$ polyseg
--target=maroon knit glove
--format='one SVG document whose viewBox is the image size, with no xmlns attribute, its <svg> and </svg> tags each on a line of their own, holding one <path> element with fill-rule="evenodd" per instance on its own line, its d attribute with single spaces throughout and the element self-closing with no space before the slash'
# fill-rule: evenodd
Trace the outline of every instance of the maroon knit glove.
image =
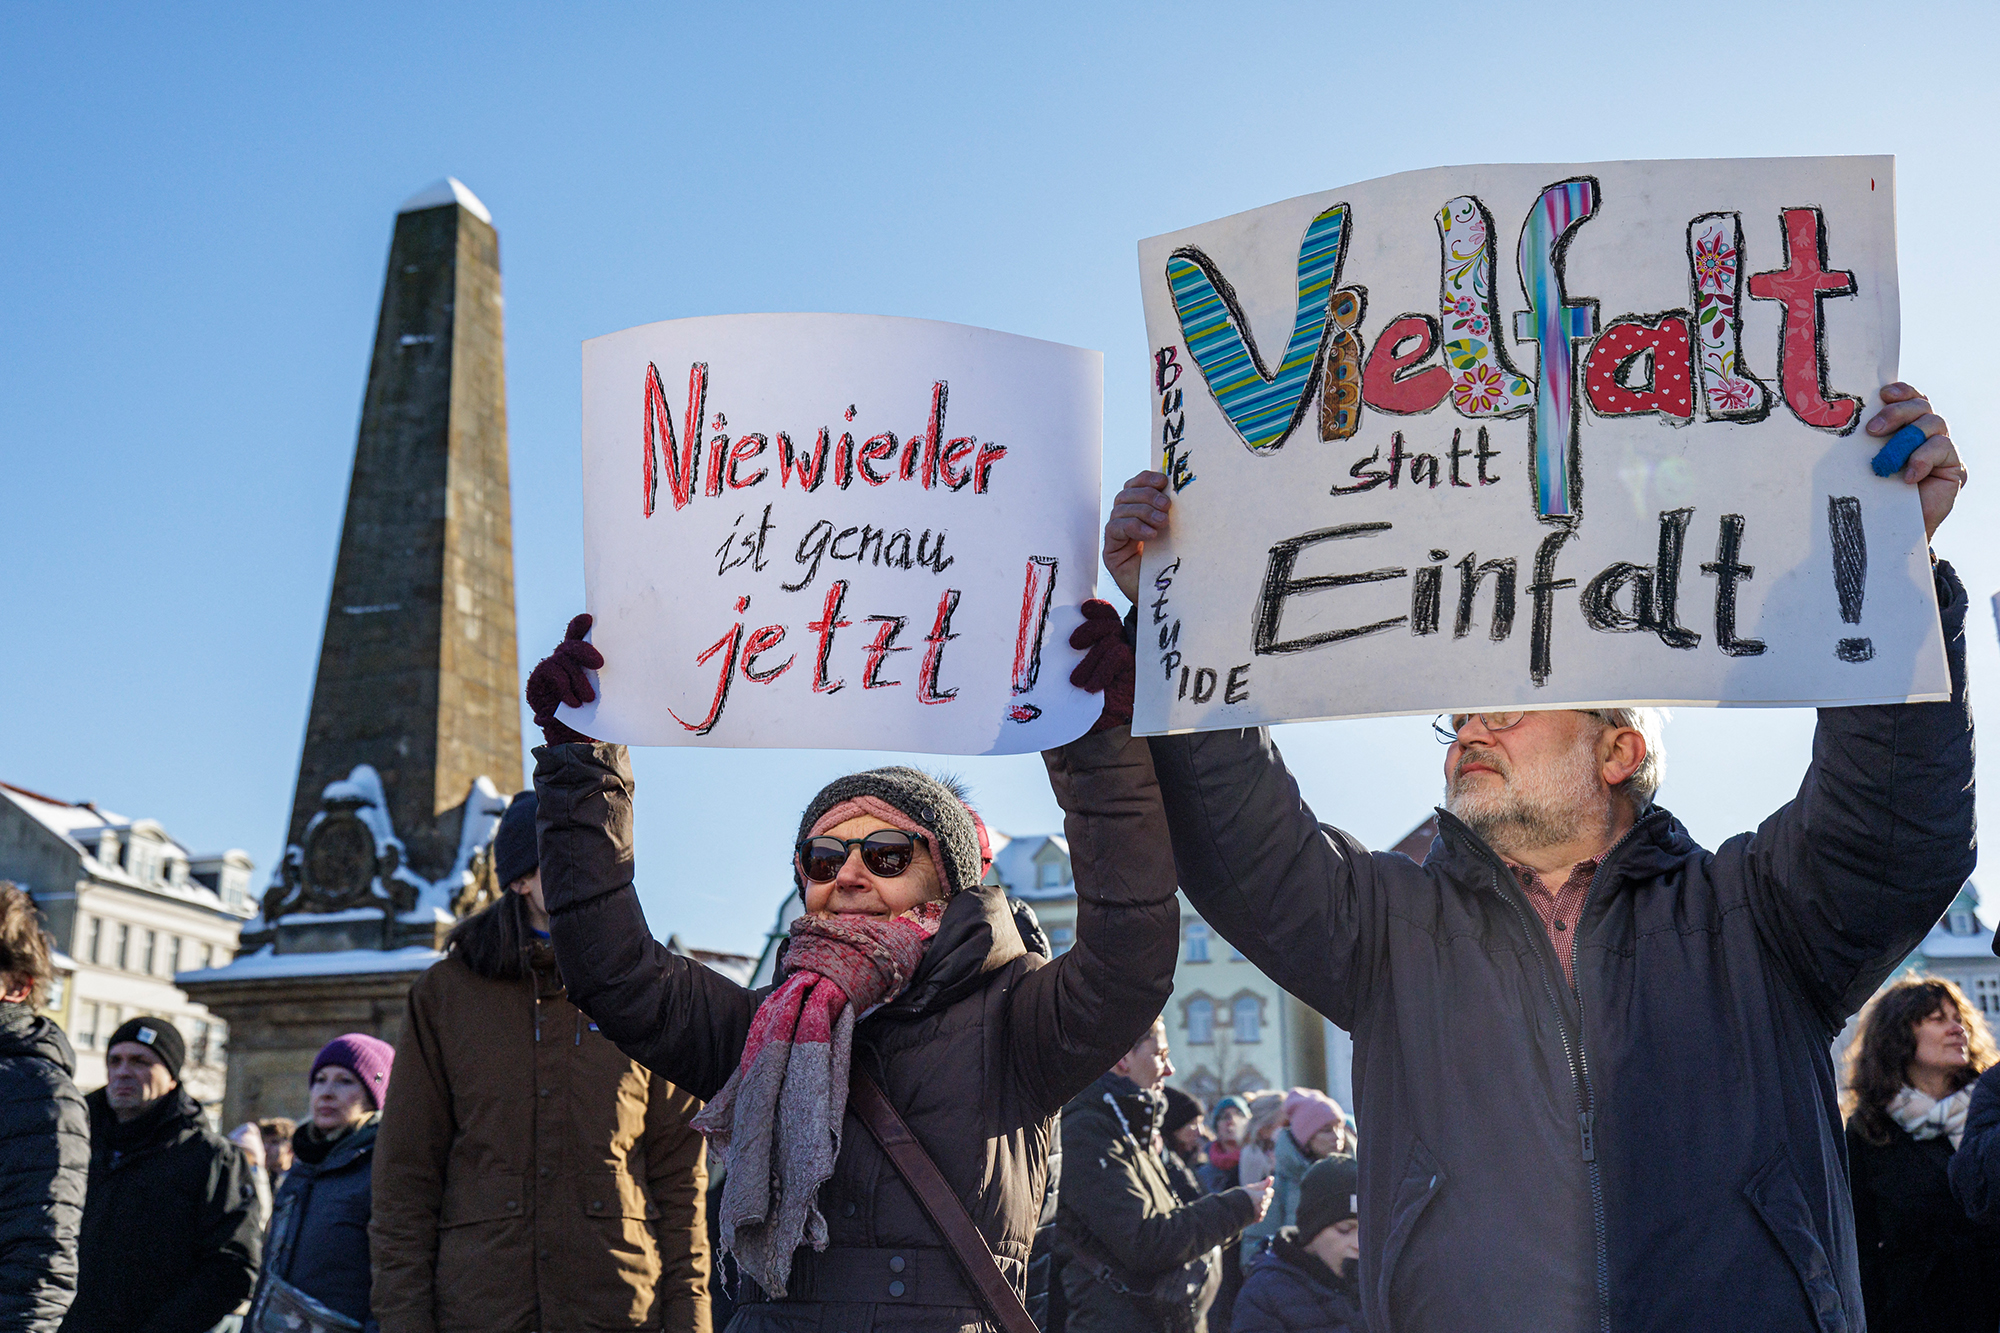
<svg viewBox="0 0 2000 1333">
<path fill-rule="evenodd" d="M 547 744 L 594 741 L 556 718 L 555 709 L 563 703 L 575 708 L 595 700 L 596 694 L 585 670 L 600 670 L 605 663 L 602 654 L 582 637 L 590 630 L 594 618 L 586 612 L 571 619 L 563 641 L 532 670 L 526 683 L 525 697 L 533 713 L 533 721 L 542 729 Z"/>
<path fill-rule="evenodd" d="M 1092 732 L 1130 724 L 1132 718 L 1136 665 L 1133 647 L 1124 637 L 1122 619 L 1108 601 L 1093 598 L 1082 605 L 1083 621 L 1070 636 L 1070 647 L 1085 650 L 1085 656 L 1069 677 L 1073 686 L 1104 696 L 1103 710 Z"/>
</svg>

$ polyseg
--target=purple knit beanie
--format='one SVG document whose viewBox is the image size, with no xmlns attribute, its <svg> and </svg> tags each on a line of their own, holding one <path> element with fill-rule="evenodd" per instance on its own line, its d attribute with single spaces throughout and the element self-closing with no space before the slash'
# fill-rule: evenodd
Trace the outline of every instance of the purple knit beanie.
<svg viewBox="0 0 2000 1333">
<path fill-rule="evenodd" d="M 309 1082 L 323 1066 L 336 1066 L 352 1072 L 362 1083 L 375 1110 L 382 1110 L 396 1053 L 390 1044 L 375 1037 L 358 1033 L 348 1033 L 333 1039 L 320 1050 L 309 1074 Z"/>
</svg>

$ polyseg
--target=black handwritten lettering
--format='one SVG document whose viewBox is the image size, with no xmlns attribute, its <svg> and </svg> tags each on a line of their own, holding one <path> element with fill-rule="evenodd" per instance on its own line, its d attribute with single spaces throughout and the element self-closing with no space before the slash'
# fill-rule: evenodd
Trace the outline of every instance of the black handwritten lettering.
<svg viewBox="0 0 2000 1333">
<path fill-rule="evenodd" d="M 1247 677 L 1251 667 L 1250 662 L 1230 667 L 1225 682 L 1224 704 L 1230 705 L 1246 702 L 1249 698 L 1249 684 Z"/>
<path fill-rule="evenodd" d="M 1555 562 L 1561 548 L 1575 533 L 1574 526 L 1566 524 L 1549 533 L 1539 545 L 1535 559 L 1535 578 L 1527 590 L 1533 602 L 1531 629 L 1530 673 L 1535 686 L 1543 687 L 1552 671 L 1553 600 L 1554 592 L 1575 586 L 1575 579 L 1555 579 L 1554 573 Z"/>
<path fill-rule="evenodd" d="M 1339 525 L 1302 534 L 1272 545 L 1253 623 L 1253 651 L 1259 655 L 1291 653 L 1380 632 L 1405 622 L 1408 616 L 1400 615 L 1363 626 L 1325 631 L 1289 640 L 1280 640 L 1278 636 L 1286 599 L 1317 590 L 1408 577 L 1409 570 L 1397 566 L 1344 575 L 1324 575 L 1295 579 L 1293 574 L 1299 554 L 1303 549 L 1326 541 L 1369 536 L 1392 529 L 1387 521 Z"/>
<path fill-rule="evenodd" d="M 866 689 L 893 687 L 902 683 L 899 681 L 883 681 L 877 677 L 890 653 L 911 651 L 910 646 L 895 646 L 895 640 L 907 623 L 907 616 L 871 615 L 866 620 L 882 625 L 866 649 L 866 659 L 861 686 Z"/>
<path fill-rule="evenodd" d="M 1453 632 L 1454 639 L 1465 638 L 1470 631 L 1477 592 L 1480 585 L 1489 574 L 1495 578 L 1493 611 L 1489 626 L 1489 638 L 1495 642 L 1504 641 L 1510 635 L 1516 607 L 1517 562 L 1511 557 L 1478 563 L 1476 554 L 1468 553 L 1457 565 L 1460 574 L 1459 593 Z"/>
<path fill-rule="evenodd" d="M 1717 646 L 1726 654 L 1732 656 L 1755 656 L 1765 653 L 1767 646 L 1762 640 L 1737 637 L 1737 584 L 1753 576 L 1755 567 L 1740 563 L 1739 557 L 1745 524 L 1743 515 L 1729 514 L 1721 517 L 1716 560 L 1701 564 L 1701 571 L 1717 579 L 1715 618 Z"/>
</svg>

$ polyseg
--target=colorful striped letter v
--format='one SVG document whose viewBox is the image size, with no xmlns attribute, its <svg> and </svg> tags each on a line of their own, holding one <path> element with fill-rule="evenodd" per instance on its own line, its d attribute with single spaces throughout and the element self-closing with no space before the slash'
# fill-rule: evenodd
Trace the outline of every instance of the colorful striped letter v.
<svg viewBox="0 0 2000 1333">
<path fill-rule="evenodd" d="M 1337 283 L 1347 237 L 1348 206 L 1340 203 L 1316 215 L 1306 230 L 1298 261 L 1298 300 L 1294 328 L 1275 373 L 1265 368 L 1230 285 L 1206 254 L 1191 246 L 1175 251 L 1166 264 L 1166 275 L 1186 345 L 1220 408 L 1253 453 L 1279 449 L 1305 416 L 1319 380 L 1331 298 Z"/>
<path fill-rule="evenodd" d="M 1574 340 L 1589 338 L 1597 331 L 1596 301 L 1568 302 L 1563 282 L 1563 251 L 1571 231 L 1592 216 L 1598 204 L 1596 181 L 1587 177 L 1548 186 L 1530 211 L 1521 231 L 1517 259 L 1523 287 L 1531 309 L 1515 315 L 1516 340 L 1539 344 L 1540 353 L 1532 454 L 1539 514 L 1548 517 L 1572 515 L 1577 497 L 1572 492 L 1572 465 L 1576 433 Z"/>
</svg>

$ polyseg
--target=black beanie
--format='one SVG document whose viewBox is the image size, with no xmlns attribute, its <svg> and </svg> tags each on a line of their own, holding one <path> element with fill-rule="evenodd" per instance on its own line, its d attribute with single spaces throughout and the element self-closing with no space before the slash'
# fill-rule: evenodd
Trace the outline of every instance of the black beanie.
<svg viewBox="0 0 2000 1333">
<path fill-rule="evenodd" d="M 130 1042 L 146 1046 L 166 1067 L 175 1080 L 179 1081 L 185 1058 L 184 1040 L 176 1027 L 166 1019 L 155 1016 L 142 1016 L 127 1020 L 113 1033 L 105 1046 L 106 1052 L 119 1043 Z"/>
<path fill-rule="evenodd" d="M 1301 1178 L 1296 1214 L 1299 1242 L 1308 1243 L 1327 1227 L 1358 1215 L 1358 1160 L 1352 1155 L 1337 1155 L 1315 1162 Z"/>
<path fill-rule="evenodd" d="M 503 890 L 518 880 L 533 873 L 539 865 L 536 823 L 538 804 L 535 790 L 529 789 L 521 792 L 512 799 L 503 815 L 493 843 L 496 881 Z"/>
<path fill-rule="evenodd" d="M 881 801 L 924 829 L 928 834 L 945 897 L 977 887 L 983 875 L 980 830 L 962 793 L 946 781 L 904 765 L 851 774 L 833 781 L 818 793 L 803 813 L 795 845 L 804 841 L 822 817 L 846 802 L 870 798 Z M 803 896 L 804 886 L 794 857 L 794 880 Z"/>
<path fill-rule="evenodd" d="M 1166 1109 L 1160 1132 L 1169 1138 L 1181 1128 L 1202 1118 L 1204 1111 L 1202 1104 L 1191 1095 L 1177 1088 L 1165 1087 Z"/>
</svg>

